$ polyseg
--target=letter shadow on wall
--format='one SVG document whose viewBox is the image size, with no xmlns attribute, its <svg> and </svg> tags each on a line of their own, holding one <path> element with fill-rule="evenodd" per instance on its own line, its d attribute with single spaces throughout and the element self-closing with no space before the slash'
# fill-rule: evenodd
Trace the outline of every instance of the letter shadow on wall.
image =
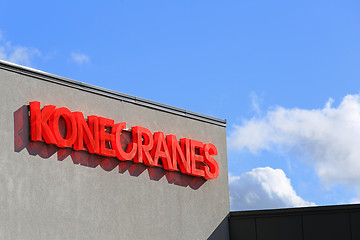
<svg viewBox="0 0 360 240">
<path fill-rule="evenodd" d="M 25 147 L 29 154 L 35 156 L 37 155 L 44 159 L 50 158 L 52 156 L 57 152 L 57 160 L 62 161 L 70 156 L 74 164 L 95 168 L 99 166 L 106 171 L 112 171 L 118 166 L 118 172 L 122 174 L 128 171 L 130 175 L 136 177 L 143 173 L 146 169 L 148 172 L 149 178 L 154 181 L 158 181 L 165 176 L 168 183 L 184 187 L 190 186 L 189 187 L 195 190 L 199 189 L 206 181 L 205 179 L 182 174 L 178 172 L 167 171 L 159 167 L 147 167 L 146 165 L 134 163 L 130 161 L 119 161 L 117 158 L 107 157 L 91 154 L 85 151 L 76 151 L 70 148 L 59 148 L 55 145 L 47 144 L 43 142 L 34 142 L 30 140 L 29 105 L 24 105 L 14 112 L 14 152 L 21 152 Z M 125 147 L 131 140 L 131 133 L 125 130 L 121 136 L 121 144 Z M 60 122 L 59 127 L 61 129 L 65 132 L 65 125 Z"/>
</svg>

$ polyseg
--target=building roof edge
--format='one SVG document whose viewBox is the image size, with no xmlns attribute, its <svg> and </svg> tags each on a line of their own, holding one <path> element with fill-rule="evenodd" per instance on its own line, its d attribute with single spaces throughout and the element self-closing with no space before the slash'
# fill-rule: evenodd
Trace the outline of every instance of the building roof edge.
<svg viewBox="0 0 360 240">
<path fill-rule="evenodd" d="M 63 77 L 52 74 L 28 67 L 23 66 L 2 60 L 0 60 L 0 69 L 6 70 L 20 74 L 30 76 L 42 80 L 66 86 L 74 88 L 96 94 L 127 102 L 150 108 L 193 119 L 213 124 L 224 127 L 226 127 L 226 120 L 224 120 L 217 118 L 190 111 L 164 104 L 141 98 L 136 97 L 118 92 L 82 82 L 77 81 Z"/>
</svg>

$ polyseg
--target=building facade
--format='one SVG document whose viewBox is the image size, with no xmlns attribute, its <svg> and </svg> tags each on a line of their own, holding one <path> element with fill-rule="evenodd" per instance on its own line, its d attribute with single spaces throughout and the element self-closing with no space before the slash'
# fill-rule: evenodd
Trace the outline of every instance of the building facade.
<svg viewBox="0 0 360 240">
<path fill-rule="evenodd" d="M 229 212 L 228 176 L 226 146 L 226 121 L 222 120 L 64 78 L 0 60 L 0 111 L 0 239 L 8 240 L 19 239 L 82 239 L 212 239 L 277 240 L 300 239 L 304 240 L 321 239 L 347 239 L 351 240 L 360 239 L 360 205 L 346 205 L 267 210 Z"/>
<path fill-rule="evenodd" d="M 197 239 L 229 239 L 227 216 L 229 212 L 228 174 L 226 147 L 226 125 L 225 121 L 112 91 L 2 61 L 0 61 L 0 91 L 1 105 L 0 130 L 1 134 L 0 145 L 0 239 Z M 125 161 L 111 155 L 94 153 L 84 136 L 85 151 L 68 145 L 72 133 L 76 134 L 72 125 L 74 112 L 79 112 L 90 122 L 90 115 L 112 120 L 116 123 L 126 123 L 121 144 L 130 144 L 134 127 L 139 126 L 150 131 L 153 137 L 156 132 L 176 136 L 176 140 L 184 139 L 197 140 L 190 143 L 194 145 L 194 157 L 200 162 L 207 142 L 216 146 L 217 154 L 212 150 L 208 151 L 218 165 L 218 176 L 214 179 L 208 179 L 190 174 L 195 172 L 201 175 L 202 167 L 195 165 L 189 175 L 180 170 L 174 171 L 165 166 L 165 158 L 159 158 L 159 167 L 147 162 L 144 156 L 142 161 Z M 111 125 L 102 126 L 99 122 L 100 142 L 105 152 L 114 148 L 110 139 Z M 45 136 L 50 129 L 56 138 L 69 141 L 66 143 L 51 143 L 51 136 Z M 38 101 L 41 111 L 35 114 L 35 104 L 31 113 L 30 104 Z M 37 130 L 43 141 L 35 141 L 30 137 L 36 135 Z M 159 153 L 164 153 L 166 147 L 159 143 Z M 214 169 L 205 165 L 209 174 L 214 173 Z M 51 113 L 58 113 L 58 118 L 45 115 Z M 31 120 L 31 116 L 39 116 L 38 121 Z M 137 143 L 146 145 L 146 140 L 142 139 Z M 149 135 L 139 133 L 141 139 Z M 55 129 L 55 125 L 64 125 Z M 145 147 L 141 150 L 146 155 Z"/>
</svg>

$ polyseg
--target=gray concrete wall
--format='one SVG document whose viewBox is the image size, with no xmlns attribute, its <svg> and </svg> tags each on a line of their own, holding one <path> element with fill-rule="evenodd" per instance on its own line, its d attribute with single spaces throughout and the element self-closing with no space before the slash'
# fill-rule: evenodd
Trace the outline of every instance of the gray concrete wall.
<svg viewBox="0 0 360 240">
<path fill-rule="evenodd" d="M 207 239 L 217 229 L 223 229 L 221 238 L 228 239 L 227 221 L 223 221 L 229 212 L 228 184 L 226 148 L 226 129 L 222 126 L 184 117 L 74 88 L 0 68 L 0 112 L 0 239 L 169 239 Z M 51 146 L 34 146 L 29 141 L 29 128 L 27 106 L 30 101 L 40 101 L 42 105 L 52 104 L 58 107 L 67 107 L 71 111 L 80 111 L 87 115 L 95 115 L 112 119 L 116 122 L 127 121 L 127 127 L 138 126 L 146 127 L 153 132 L 162 131 L 166 134 L 175 134 L 179 139 L 184 137 L 212 143 L 217 147 L 219 155 L 215 157 L 219 165 L 220 173 L 217 179 L 204 182 L 195 181 L 188 185 L 191 179 L 185 175 L 176 175 L 174 179 L 170 174 L 160 177 L 164 173 L 134 165 L 126 171 L 120 171 L 117 167 L 111 170 L 111 160 L 105 163 L 93 158 L 81 165 L 75 154 L 64 150 L 59 151 Z M 222 221 L 224 225 L 219 226 Z"/>
</svg>

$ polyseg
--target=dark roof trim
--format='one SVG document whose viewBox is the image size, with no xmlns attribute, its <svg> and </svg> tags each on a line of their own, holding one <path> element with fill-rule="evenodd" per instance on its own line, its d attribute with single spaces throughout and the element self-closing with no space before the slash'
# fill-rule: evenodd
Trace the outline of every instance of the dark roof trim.
<svg viewBox="0 0 360 240">
<path fill-rule="evenodd" d="M 66 86 L 111 98 L 158 110 L 185 117 L 213 124 L 224 127 L 226 127 L 226 120 L 224 120 L 193 112 L 178 108 L 167 105 L 144 99 L 121 93 L 85 83 L 73 80 L 34 69 L 1 60 L 0 61 L 0 69 L 6 70 L 20 74 L 33 77 L 42 80 Z"/>
<path fill-rule="evenodd" d="M 294 215 L 314 214 L 323 213 L 347 212 L 360 211 L 360 204 L 347 204 L 345 205 L 334 205 L 322 206 L 306 207 L 292 208 L 274 209 L 262 210 L 240 211 L 234 211 L 230 212 L 230 218 L 245 218 L 277 216 Z"/>
</svg>

